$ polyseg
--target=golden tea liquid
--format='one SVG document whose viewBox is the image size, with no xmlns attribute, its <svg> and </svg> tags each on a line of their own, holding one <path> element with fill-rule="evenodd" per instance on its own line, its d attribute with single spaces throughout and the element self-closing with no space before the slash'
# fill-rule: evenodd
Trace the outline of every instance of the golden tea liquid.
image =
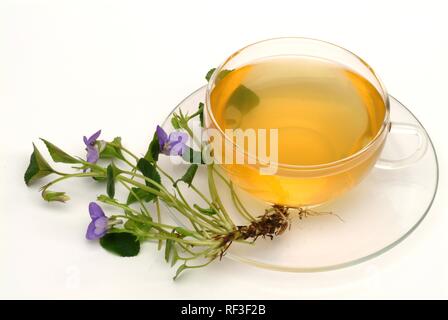
<svg viewBox="0 0 448 320">
<path fill-rule="evenodd" d="M 347 157 L 360 150 L 375 137 L 383 122 L 385 111 L 385 106 L 382 98 L 376 89 L 365 79 L 340 65 L 326 61 L 309 58 L 277 58 L 263 61 L 234 70 L 226 75 L 217 84 L 212 93 L 211 105 L 216 120 L 221 128 L 255 128 L 278 129 L 279 146 L 278 151 L 280 163 L 296 165 L 314 165 L 328 163 Z M 248 92 L 241 92 L 241 99 L 234 99 L 242 88 L 247 88 Z M 254 99 L 252 107 L 244 99 Z"/>
<path fill-rule="evenodd" d="M 223 71 L 218 75 L 211 96 L 211 109 L 218 125 L 223 129 L 229 128 L 254 129 L 278 129 L 278 163 L 292 165 L 316 165 L 330 163 L 350 156 L 363 148 L 376 136 L 384 120 L 386 108 L 382 97 L 373 85 L 356 73 L 341 65 L 329 61 L 304 57 L 278 57 L 262 60 L 231 71 Z M 349 185 L 354 185 L 361 172 L 349 171 L 342 176 L 328 174 L 318 179 L 305 178 L 301 179 L 283 172 L 278 175 L 262 177 L 248 165 L 223 165 L 223 167 L 244 189 L 271 202 L 291 205 L 316 204 L 339 193 L 338 188 L 345 189 Z M 313 198 L 317 188 L 320 195 Z"/>
</svg>

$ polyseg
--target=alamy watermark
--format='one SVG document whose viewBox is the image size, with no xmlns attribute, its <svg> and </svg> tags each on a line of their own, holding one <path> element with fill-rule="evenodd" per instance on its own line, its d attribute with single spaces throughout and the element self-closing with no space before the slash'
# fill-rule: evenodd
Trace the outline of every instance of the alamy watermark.
<svg viewBox="0 0 448 320">
<path fill-rule="evenodd" d="M 278 129 L 256 129 L 252 128 L 244 129 L 239 128 L 235 129 L 225 129 L 224 132 L 215 128 L 204 128 L 200 126 L 199 122 L 193 122 L 191 129 L 192 135 L 188 137 L 188 141 L 179 141 L 179 143 L 188 143 L 191 148 L 201 152 L 193 152 L 190 161 L 194 163 L 237 165 L 253 165 L 257 167 L 261 175 L 275 175 L 278 169 Z M 177 148 L 173 148 L 173 155 L 169 157 L 173 163 L 179 163 L 179 157 L 176 157 L 177 153 Z"/>
</svg>

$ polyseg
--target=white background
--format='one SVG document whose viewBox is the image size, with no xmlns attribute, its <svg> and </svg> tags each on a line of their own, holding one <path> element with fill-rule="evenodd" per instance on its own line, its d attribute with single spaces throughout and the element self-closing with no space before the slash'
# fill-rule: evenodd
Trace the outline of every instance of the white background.
<svg viewBox="0 0 448 320">
<path fill-rule="evenodd" d="M 448 73 L 447 7 L 443 1 L 233 1 L 111 1 L 16 1 L 0 0 L 0 298 L 268 298 L 448 298 L 448 228 L 445 166 L 448 155 L 446 145 Z M 96 244 L 84 240 L 85 227 L 89 221 L 85 204 L 100 191 L 87 182 L 73 182 L 65 187 L 74 199 L 67 204 L 49 204 L 42 201 L 36 187 L 29 189 L 22 183 L 31 150 L 31 142 L 45 136 L 71 152 L 83 154 L 82 136 L 102 128 L 106 139 L 118 134 L 132 148 L 143 152 L 154 128 L 180 100 L 204 83 L 204 73 L 240 47 L 259 40 L 278 36 L 307 36 L 334 42 L 353 51 L 365 59 L 380 75 L 389 91 L 411 109 L 426 127 L 436 146 L 441 166 L 441 180 L 438 197 L 427 219 L 407 240 L 383 256 L 358 266 L 332 272 L 313 274 L 278 273 L 240 264 L 226 259 L 203 270 L 190 272 L 177 282 L 170 280 L 174 270 L 168 268 L 152 245 L 145 245 L 142 255 L 132 259 L 121 259 L 106 253 Z"/>
</svg>

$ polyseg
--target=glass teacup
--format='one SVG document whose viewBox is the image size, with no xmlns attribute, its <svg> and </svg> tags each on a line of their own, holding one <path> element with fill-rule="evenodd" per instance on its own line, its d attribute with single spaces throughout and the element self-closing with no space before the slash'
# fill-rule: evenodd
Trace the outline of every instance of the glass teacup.
<svg viewBox="0 0 448 320">
<path fill-rule="evenodd" d="M 302 38 L 277 38 L 263 41 L 250 45 L 231 55 L 212 75 L 207 88 L 205 120 L 207 128 L 212 128 L 221 135 L 221 140 L 228 142 L 234 154 L 244 160 L 242 163 L 220 161 L 220 166 L 229 176 L 233 183 L 254 196 L 269 203 L 295 207 L 310 207 L 319 205 L 340 196 L 355 186 L 364 178 L 374 165 L 386 169 L 394 169 L 408 165 L 420 159 L 426 151 L 427 137 L 419 128 L 408 124 L 398 124 L 390 122 L 389 98 L 385 88 L 370 66 L 354 54 L 340 47 L 324 41 Z M 230 100 L 241 87 L 230 88 L 236 81 L 221 82 L 234 70 L 239 70 L 274 57 L 306 57 L 334 63 L 344 67 L 374 90 L 376 97 L 384 108 L 380 114 L 374 134 L 357 149 L 349 154 L 323 162 L 314 163 L 305 159 L 303 163 L 291 163 L 262 158 L 256 153 L 250 152 L 233 138 L 218 120 L 222 116 L 216 114 L 218 99 Z M 385 160 L 379 158 L 387 137 L 392 129 L 402 133 L 418 134 L 420 142 L 414 153 L 407 158 L 396 160 Z M 313 159 L 313 152 L 325 153 L 325 147 L 320 141 L 314 140 L 309 134 L 308 149 L 308 158 Z M 254 93 L 250 92 L 250 88 L 243 87 L 238 94 L 246 94 L 243 99 L 246 104 L 252 100 L 259 103 Z M 289 90 L 281 87 L 283 82 L 279 82 L 278 96 L 273 99 L 283 101 Z M 221 86 L 220 91 L 228 91 L 233 93 L 228 97 L 222 98 L 222 94 L 217 98 L 217 85 Z M 310 72 L 314 81 L 332 81 L 330 76 L 319 77 Z M 224 148 L 214 146 L 216 155 L 222 156 Z M 270 174 L 263 174 L 262 172 L 272 167 L 276 169 Z M 313 97 L 303 103 L 314 104 Z M 245 73 L 231 75 L 236 79 Z M 303 152 L 303 148 L 297 148 L 297 153 Z M 264 75 L 261 73 L 257 76 L 262 80 Z M 364 102 L 374 99 L 369 96 Z M 328 149 L 333 147 L 328 143 Z M 281 155 L 275 158 L 282 159 Z"/>
</svg>

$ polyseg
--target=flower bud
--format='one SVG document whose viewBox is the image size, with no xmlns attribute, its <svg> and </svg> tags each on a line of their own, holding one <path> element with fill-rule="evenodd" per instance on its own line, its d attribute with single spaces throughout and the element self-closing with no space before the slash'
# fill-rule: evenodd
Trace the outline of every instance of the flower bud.
<svg viewBox="0 0 448 320">
<path fill-rule="evenodd" d="M 42 193 L 42 195 L 43 199 L 49 202 L 55 201 L 64 202 L 64 203 L 69 200 L 70 200 L 70 197 L 64 192 L 56 192 L 48 190 L 44 190 Z"/>
</svg>

